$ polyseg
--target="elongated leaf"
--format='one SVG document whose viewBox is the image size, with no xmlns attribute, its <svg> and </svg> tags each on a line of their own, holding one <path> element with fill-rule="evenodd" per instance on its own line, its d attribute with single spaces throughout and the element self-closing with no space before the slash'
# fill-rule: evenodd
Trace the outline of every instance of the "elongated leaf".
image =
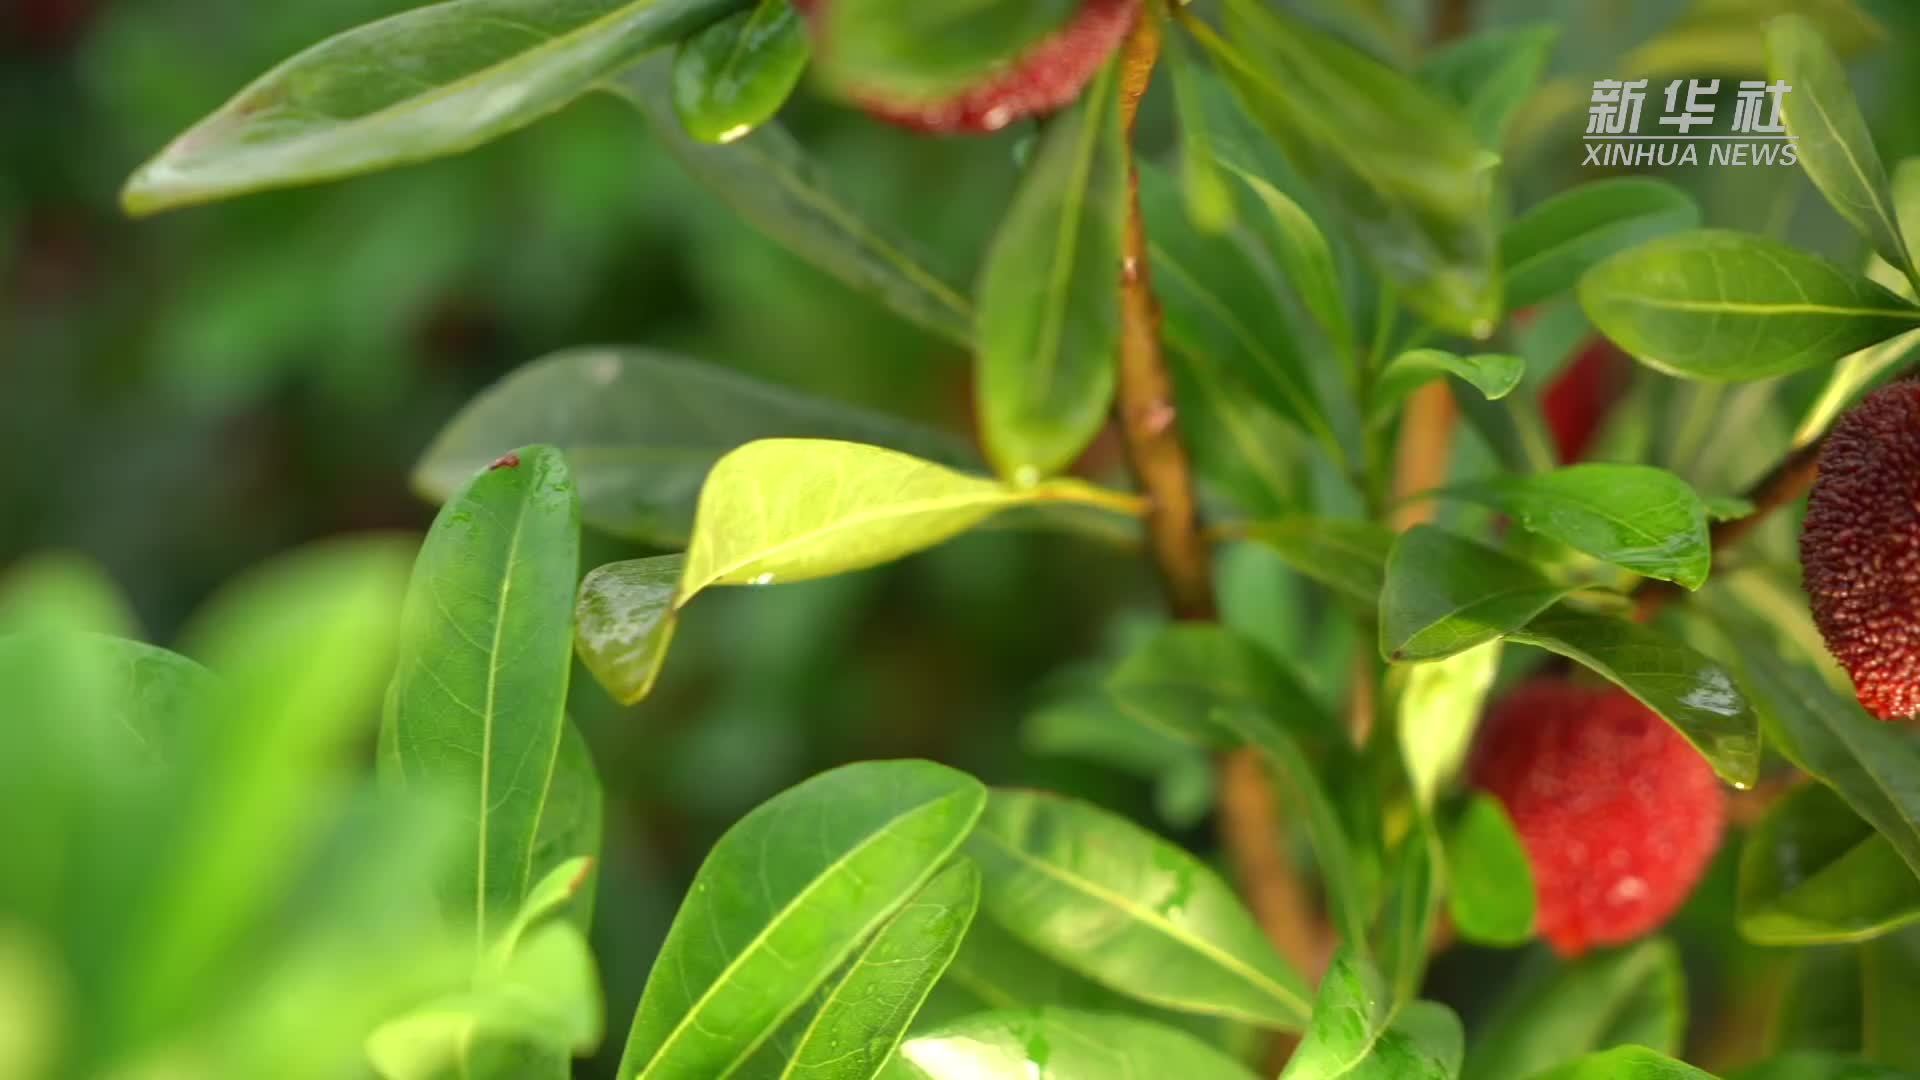
<svg viewBox="0 0 1920 1080">
<path fill-rule="evenodd" d="M 1397 355 L 1381 373 L 1374 389 L 1372 418 L 1377 423 L 1389 419 L 1406 398 L 1422 386 L 1436 378 L 1451 375 L 1471 385 L 1490 401 L 1504 398 L 1518 386 L 1526 371 L 1526 361 L 1521 357 L 1509 354 L 1476 354 L 1464 356 L 1436 349 L 1417 349 Z"/>
<path fill-rule="evenodd" d="M 1079 9 L 1078 0 L 971 0 L 901 6 L 886 0 L 832 0 L 818 4 L 822 37 L 828 44 L 822 61 L 830 77 L 844 87 L 894 100 L 922 100 L 947 96 L 978 82 L 983 76 L 1004 67 L 1043 38 L 1062 29 Z"/>
<path fill-rule="evenodd" d="M 1715 1080 L 1712 1074 L 1643 1047 L 1626 1046 L 1584 1057 L 1541 1075 L 1537 1080 Z"/>
<path fill-rule="evenodd" d="M 723 147 L 705 143 L 687 134 L 671 102 L 671 59 L 664 55 L 641 62 L 607 87 L 640 111 L 654 137 L 702 187 L 789 251 L 862 294 L 877 299 L 906 320 L 954 344 L 971 347 L 974 314 L 959 273 L 930 261 L 927 253 L 911 242 L 900 224 L 879 222 L 874 213 L 839 188 L 788 131 L 773 122 Z"/>
<path fill-rule="evenodd" d="M 130 179 L 123 200 L 132 213 L 148 213 L 268 189 L 345 177 L 465 151 L 530 123 L 590 91 L 598 81 L 653 48 L 673 42 L 736 8 L 742 0 L 587 0 L 559 5 L 533 0 L 452 0 L 397 15 L 332 38 L 286 61 L 172 143 Z"/>
<path fill-rule="evenodd" d="M 1129 703 L 1100 686 L 1082 686 L 1051 699 L 1024 719 L 1021 730 L 1022 746 L 1033 754 L 1073 757 L 1096 762 L 1155 781 L 1156 807 L 1164 820 L 1177 827 L 1192 827 L 1212 811 L 1214 798 L 1213 765 L 1206 743 L 1193 737 L 1198 733 L 1170 726 L 1148 710 Z"/>
<path fill-rule="evenodd" d="M 1341 356 L 1353 356 L 1356 343 L 1336 260 L 1325 236 L 1300 204 L 1260 175 L 1240 165 L 1230 165 L 1233 172 L 1266 211 L 1266 220 L 1272 227 L 1270 248 L 1278 259 L 1289 284 L 1299 293 L 1303 303 Z"/>
<path fill-rule="evenodd" d="M 1204 96 L 1207 73 L 1188 37 L 1177 29 L 1169 29 L 1165 37 L 1167 64 L 1171 75 L 1181 139 L 1180 179 L 1189 221 L 1203 232 L 1220 233 L 1234 225 L 1238 211 L 1234 192 L 1214 151 L 1212 125 Z"/>
<path fill-rule="evenodd" d="M 558 759 L 570 672 L 572 638 L 570 597 L 578 565 L 579 504 L 564 460 L 557 449 L 538 447 L 514 453 L 478 476 L 443 509 L 420 552 L 408 597 L 402 650 L 382 730 L 382 771 L 387 781 L 399 787 L 460 792 L 469 808 L 473 855 L 453 868 L 441 897 L 451 917 L 470 921 L 484 940 L 512 916 L 532 882 L 534 845 Z"/>
<path fill-rule="evenodd" d="M 1120 818 L 1084 804 L 1041 793 L 996 791 L 967 849 L 981 866 L 984 882 L 982 909 L 1004 928 L 1059 963 L 1123 993 L 1173 1010 L 1231 1017 L 1282 1029 L 1298 1029 L 1306 1020 L 1307 996 L 1299 976 L 1288 968 L 1226 884 L 1213 871 L 1182 850 Z"/>
<path fill-rule="evenodd" d="M 1513 640 L 1543 648 L 1577 661 L 1621 687 L 1662 716 L 1697 748 L 1722 778 L 1738 787 L 1750 787 L 1757 777 L 1760 753 L 1759 722 L 1756 712 L 1725 669 L 1692 648 L 1631 622 L 1554 608 L 1514 634 Z"/>
<path fill-rule="evenodd" d="M 1522 627 L 1571 591 L 1549 580 L 1534 567 L 1433 526 L 1417 526 L 1399 537 L 1388 560 L 1385 584 L 1380 595 L 1380 652 L 1389 661 L 1424 661 L 1442 659 L 1495 640 Z"/>
<path fill-rule="evenodd" d="M 1483 793 L 1472 796 L 1447 835 L 1449 910 L 1458 931 L 1466 940 L 1497 945 L 1518 945 L 1533 936 L 1536 908 L 1536 891 L 1525 847 L 1501 803 Z"/>
<path fill-rule="evenodd" d="M 1046 957 L 988 918 L 975 919 L 939 986 L 942 991 L 953 990 L 968 1000 L 972 1011 L 1037 1009 L 1048 1005 L 1115 1013 L 1148 1008 Z"/>
<path fill-rule="evenodd" d="M 948 866 L 918 891 L 818 993 L 812 1006 L 796 1014 L 735 1076 L 781 1080 L 868 1080 L 879 1073 L 967 934 L 979 901 L 980 881 L 978 869 L 964 858 Z"/>
<path fill-rule="evenodd" d="M 444 501 L 475 472 L 517 446 L 544 442 L 564 450 L 579 490 L 586 522 L 615 534 L 663 546 L 681 545 L 689 538 L 700 485 L 719 457 L 755 439 L 779 437 L 837 438 L 877 444 L 949 464 L 967 464 L 973 458 L 958 440 L 890 418 L 762 383 L 726 370 L 649 349 L 569 349 L 523 367 L 470 402 L 437 437 L 415 469 L 414 487 Z"/>
<path fill-rule="evenodd" d="M 1178 1077 L 1184 1080 L 1251 1080 L 1251 1074 L 1231 1058 L 1178 1030 L 1139 1018 L 1053 1008 L 991 1012 L 968 1017 L 906 1040 L 883 1080 L 1113 1080 L 1117 1077 Z"/>
<path fill-rule="evenodd" d="M 138 637 L 138 621 L 130 605 L 103 568 L 79 556 L 56 552 L 29 557 L 16 563 L 0 576 L 0 635 L 33 628 L 102 634 L 122 638 Z"/>
<path fill-rule="evenodd" d="M 1417 664 L 1410 672 L 1400 698 L 1398 722 L 1401 751 L 1416 799 L 1424 807 L 1430 807 L 1440 789 L 1457 775 L 1468 754 L 1486 696 L 1497 676 L 1502 645 L 1491 641 L 1436 662 Z"/>
<path fill-rule="evenodd" d="M 1536 475 L 1507 475 L 1446 490 L 1446 494 L 1486 504 L 1513 516 L 1522 527 L 1619 566 L 1694 589 L 1705 583 L 1711 562 L 1706 506 L 1690 486 L 1668 471 L 1647 466 L 1583 463 Z"/>
<path fill-rule="evenodd" d="M 1668 942 L 1654 938 L 1626 948 L 1593 956 L 1573 965 L 1542 965 L 1513 983 L 1472 1044 L 1463 1075 L 1467 1080 L 1507 1080 L 1514 1077 L 1531 1077 L 1594 1051 L 1632 1043 L 1664 1053 L 1678 1052 L 1685 1025 L 1684 978 L 1676 952 Z"/>
<path fill-rule="evenodd" d="M 773 117 L 789 98 L 805 69 L 810 53 L 805 25 L 790 0 L 760 0 L 753 8 L 718 22 L 682 42 L 673 69 L 674 105 L 687 132 L 704 142 L 725 144 L 740 139 Z"/>
<path fill-rule="evenodd" d="M 1308 169 L 1344 214 L 1367 253 L 1408 303 L 1437 324 L 1463 334 L 1483 335 L 1501 310 L 1492 206 L 1493 162 L 1459 112 L 1411 80 L 1340 41 L 1322 34 L 1253 0 L 1233 0 L 1227 6 L 1227 36 L 1201 31 L 1201 40 L 1248 111 L 1303 169 Z"/>
<path fill-rule="evenodd" d="M 1517 311 L 1552 298 L 1573 287 L 1585 272 L 1606 259 L 1655 238 L 1699 227 L 1701 210 L 1689 194 L 1663 181 L 1641 177 L 1618 177 L 1581 184 L 1537 204 L 1509 224 L 1501 236 L 1501 256 L 1505 267 L 1508 304 Z"/>
<path fill-rule="evenodd" d="M 1288 717 L 1292 725 L 1316 746 L 1343 739 L 1344 732 L 1332 718 L 1324 715 L 1296 676 L 1253 642 L 1217 624 L 1176 623 L 1168 626 L 1125 657 L 1107 674 L 1103 686 L 1118 704 L 1196 744 L 1219 748 L 1237 741 L 1222 734 L 1213 714 L 1220 708 L 1246 706 Z"/>
<path fill-rule="evenodd" d="M 1457 1075 L 1465 1046 L 1460 1021 L 1445 1006 L 1417 1000 L 1400 1008 L 1380 984 L 1379 975 L 1349 948 L 1342 950 L 1321 982 L 1309 1030 L 1281 1076 L 1285 1080 L 1450 1080 Z"/>
<path fill-rule="evenodd" d="M 1916 876 L 1920 876 L 1920 746 L 1899 730 L 1868 715 L 1851 696 L 1835 692 L 1813 669 L 1782 659 L 1774 649 L 1764 649 L 1754 637 L 1739 640 L 1743 672 L 1766 723 L 1769 744 L 1803 770 L 1834 789 L 1849 806 L 1885 836 Z"/>
<path fill-rule="evenodd" d="M 1076 107 L 1050 124 L 988 253 L 978 287 L 979 396 L 982 442 L 1000 475 L 1026 485 L 1061 470 L 1083 451 L 1104 423 L 1113 397 L 1120 332 L 1120 282 L 1128 202 L 1128 156 L 1117 91 L 1117 66 L 1109 65 Z"/>
<path fill-rule="evenodd" d="M 1371 522 L 1299 516 L 1248 526 L 1245 537 L 1270 549 L 1295 570 L 1367 610 L 1376 610 L 1384 583 L 1385 569 L 1394 538 L 1390 532 Z"/>
<path fill-rule="evenodd" d="M 1496 151 L 1502 147 L 1512 120 L 1538 82 L 1558 41 L 1559 31 L 1553 26 L 1536 25 L 1486 30 L 1442 48 L 1425 59 L 1417 73 L 1424 83 L 1438 90 L 1464 109 L 1468 121 L 1483 146 Z M 1515 309 L 1525 305 L 1510 299 Z"/>
<path fill-rule="evenodd" d="M 1848 84 L 1844 66 L 1809 19 L 1790 15 L 1770 22 L 1766 35 L 1768 75 L 1793 87 L 1779 99 L 1786 126 L 1795 138 L 1799 163 L 1834 208 L 1865 237 L 1878 255 L 1912 279 L 1915 275 L 1913 259 L 1896 214 L 1887 172 L 1876 150 L 1871 133 Z"/>
<path fill-rule="evenodd" d="M 600 684 L 622 704 L 634 704 L 649 695 L 662 667 L 677 624 L 673 601 L 685 568 L 685 556 L 670 555 L 610 564 L 591 571 L 581 584 L 575 612 L 577 650 L 581 660 Z"/>
<path fill-rule="evenodd" d="M 1855 814 L 1832 789 L 1812 783 L 1794 791 L 1772 808 L 1748 838 L 1742 850 L 1738 895 L 1738 916 L 1741 933 L 1754 942 L 1777 945 L 1834 943 L 1866 940 L 1920 920 L 1920 883 L 1885 836 Z"/>
<path fill-rule="evenodd" d="M 1920 1070 L 1920 1033 L 1911 1022 L 1920 999 L 1920 933 L 1910 929 L 1881 938 L 1866 945 L 1861 952 L 1864 1049 L 1871 1058 L 1910 1070 Z"/>
<path fill-rule="evenodd" d="M 1913 1080 L 1913 1073 L 1891 1066 L 1872 1063 L 1856 1056 L 1803 1051 L 1785 1054 L 1731 1074 L 1732 1080 Z"/>
<path fill-rule="evenodd" d="M 1663 237 L 1608 258 L 1582 276 L 1578 296 L 1591 321 L 1606 335 L 1648 365 L 1674 375 L 1709 381 L 1761 379 L 1827 363 L 1920 325 L 1920 309 L 1881 287 L 1828 261 L 1762 237 L 1721 230 L 1697 230 Z"/>
<path fill-rule="evenodd" d="M 980 784 L 965 775 L 924 761 L 854 764 L 815 777 L 760 806 L 729 830 L 710 852 L 670 930 L 635 1016 L 618 1076 L 624 1079 L 725 1075 L 751 1056 L 834 972 L 928 880 L 970 831 L 986 799 Z"/>
<path fill-rule="evenodd" d="M 575 724 L 568 722 L 564 728 L 547 801 L 536 831 L 532 871 L 536 881 L 559 873 L 562 867 L 576 865 L 582 857 L 588 861 L 583 878 L 570 882 L 568 905 L 569 916 L 584 931 L 591 927 L 604 827 L 603 787 L 589 749 Z"/>
<path fill-rule="evenodd" d="M 1440 876 L 1436 867 L 1438 842 L 1433 838 L 1430 819 L 1422 812 L 1402 842 L 1389 877 L 1381 921 L 1373 940 L 1380 971 L 1396 1003 L 1403 1005 L 1416 999 L 1424 979 L 1441 900 Z"/>
</svg>

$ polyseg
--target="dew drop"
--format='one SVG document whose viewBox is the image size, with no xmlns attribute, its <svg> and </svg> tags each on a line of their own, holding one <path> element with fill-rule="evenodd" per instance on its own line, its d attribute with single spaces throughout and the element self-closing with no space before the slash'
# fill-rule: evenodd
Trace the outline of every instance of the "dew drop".
<svg viewBox="0 0 1920 1080">
<path fill-rule="evenodd" d="M 752 124 L 740 124 L 719 134 L 717 141 L 721 144 L 730 144 L 740 139 L 752 131 Z"/>
</svg>

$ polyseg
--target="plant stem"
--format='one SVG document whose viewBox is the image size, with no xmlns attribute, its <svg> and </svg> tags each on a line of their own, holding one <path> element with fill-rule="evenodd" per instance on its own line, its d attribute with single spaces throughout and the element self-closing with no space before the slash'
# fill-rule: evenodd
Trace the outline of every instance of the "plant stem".
<svg viewBox="0 0 1920 1080">
<path fill-rule="evenodd" d="M 1149 501 L 1146 522 L 1150 548 L 1176 620 L 1216 621 L 1219 613 L 1213 588 L 1211 548 L 1200 527 L 1190 459 L 1179 433 L 1175 393 L 1163 349 L 1160 308 L 1152 288 L 1148 238 L 1140 201 L 1137 165 L 1130 168 L 1130 203 L 1122 279 L 1123 339 L 1119 358 L 1118 405 L 1120 426 L 1132 468 Z M 1272 785 L 1258 757 L 1248 749 L 1226 753 L 1219 765 L 1221 838 L 1242 890 L 1267 935 L 1289 960 L 1310 976 L 1317 973 L 1313 904 L 1285 855 L 1282 830 Z M 1131 139 L 1141 103 L 1152 81 L 1162 42 L 1158 20 L 1144 17 L 1130 38 L 1121 61 L 1122 113 Z"/>
</svg>

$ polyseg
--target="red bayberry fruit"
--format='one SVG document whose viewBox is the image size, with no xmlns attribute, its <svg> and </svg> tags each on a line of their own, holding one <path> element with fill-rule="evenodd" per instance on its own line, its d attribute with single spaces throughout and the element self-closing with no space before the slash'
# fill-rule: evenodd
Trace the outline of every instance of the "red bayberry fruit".
<svg viewBox="0 0 1920 1080">
<path fill-rule="evenodd" d="M 1038 43 L 976 85 L 942 100 L 894 102 L 856 87 L 851 93 L 861 106 L 879 118 L 918 131 L 941 134 L 981 134 L 994 132 L 1020 119 L 1055 111 L 1073 102 L 1123 42 L 1139 15 L 1142 0 L 1086 0 L 1071 23 Z M 813 26 L 832 0 L 794 0 L 796 8 L 813 19 Z"/>
<path fill-rule="evenodd" d="M 1542 408 L 1563 464 L 1583 459 L 1603 424 L 1626 390 L 1631 374 L 1631 359 L 1608 340 L 1596 337 L 1589 342 L 1574 359 L 1550 384 L 1542 396 Z"/>
<path fill-rule="evenodd" d="M 1725 794 L 1708 765 L 1686 740 L 1648 708 L 1623 691 L 1542 678 L 1519 687 L 1488 712 L 1470 767 L 1471 782 L 1499 799 L 1513 818 L 1537 883 L 1539 932 L 1562 956 L 1576 957 L 1594 945 L 1621 944 L 1656 929 L 1681 906 L 1717 850 L 1725 816 Z"/>
<path fill-rule="evenodd" d="M 1883 720 L 1920 715 L 1920 383 L 1903 379 L 1872 393 L 1836 423 L 1824 443 L 1800 539 L 1801 561 L 1813 618 L 1832 655 L 1851 676 L 1861 705 Z"/>
</svg>

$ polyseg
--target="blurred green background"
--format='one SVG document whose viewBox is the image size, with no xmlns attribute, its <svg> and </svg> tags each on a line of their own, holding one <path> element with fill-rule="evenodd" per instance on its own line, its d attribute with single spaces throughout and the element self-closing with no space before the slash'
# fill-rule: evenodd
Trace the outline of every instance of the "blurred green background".
<svg viewBox="0 0 1920 1080">
<path fill-rule="evenodd" d="M 628 106 L 602 96 L 475 154 L 406 171 L 132 222 L 117 211 L 118 185 L 145 157 L 275 62 L 329 34 L 412 5 L 400 0 L 264 5 L 233 0 L 0 0 L 0 571 L 30 551 L 73 550 L 101 563 L 130 594 L 149 638 L 163 643 L 216 584 L 282 550 L 341 532 L 425 529 L 433 509 L 407 489 L 408 468 L 463 402 L 514 367 L 565 346 L 640 343 L 963 431 L 969 415 L 967 360 L 780 250 L 683 176 Z M 1152 582 L 1133 553 L 1083 538 L 1006 530 L 981 533 L 898 567 L 810 585 L 714 595 L 684 627 L 661 692 L 639 709 L 618 710 L 581 674 L 574 706 L 608 784 L 608 863 L 596 930 L 616 1032 L 629 1014 L 654 947 L 699 859 L 718 832 L 751 806 L 808 773 L 851 759 L 934 756 L 996 781 L 1045 783 L 1151 813 L 1147 786 L 1093 768 L 1021 755 L 1016 722 L 1051 673 L 1103 653 L 1157 610 Z M 1521 205 L 1598 173 L 1578 166 L 1587 81 L 1646 74 L 1627 65 L 1632 46 L 1717 11 L 1753 36 L 1681 38 L 1674 74 L 1757 74 L 1759 18 L 1784 9 L 1830 14 L 1830 2 L 1485 0 L 1476 22 L 1556 21 L 1565 29 L 1552 75 L 1574 91 L 1570 109 L 1547 114 L 1509 164 Z M 893 131 L 805 92 L 786 119 L 863 207 L 903 223 L 948 266 L 972 267 L 1010 191 L 1022 131 L 985 141 L 931 142 Z M 1666 173 L 1702 195 L 1709 224 L 1771 232 L 1851 262 L 1861 251 L 1796 170 L 1701 168 Z M 1858 54 L 1854 80 L 1890 163 L 1920 152 L 1920 3 L 1864 2 L 1879 30 L 1837 43 Z M 1296 662 L 1331 700 L 1346 672 L 1344 636 L 1308 633 L 1313 609 L 1283 572 L 1239 551 L 1227 560 L 1229 608 L 1264 641 L 1294 644 Z M 1702 490 L 1725 491 L 1761 469 L 1787 434 L 1759 425 L 1719 448 Z M 1731 956 L 1730 874 L 1721 873 L 1687 921 L 1689 947 Z M 1466 951 L 1437 969 L 1448 996 L 1472 1005 L 1493 956 Z M 637 553 L 621 543 L 589 537 L 587 565 Z M 1319 14 L 1359 35 L 1358 5 L 1326 3 Z M 1697 967 L 1696 997 L 1710 997 L 1730 968 Z M 1093 469 L 1115 466 L 1111 447 L 1095 450 Z"/>
</svg>

